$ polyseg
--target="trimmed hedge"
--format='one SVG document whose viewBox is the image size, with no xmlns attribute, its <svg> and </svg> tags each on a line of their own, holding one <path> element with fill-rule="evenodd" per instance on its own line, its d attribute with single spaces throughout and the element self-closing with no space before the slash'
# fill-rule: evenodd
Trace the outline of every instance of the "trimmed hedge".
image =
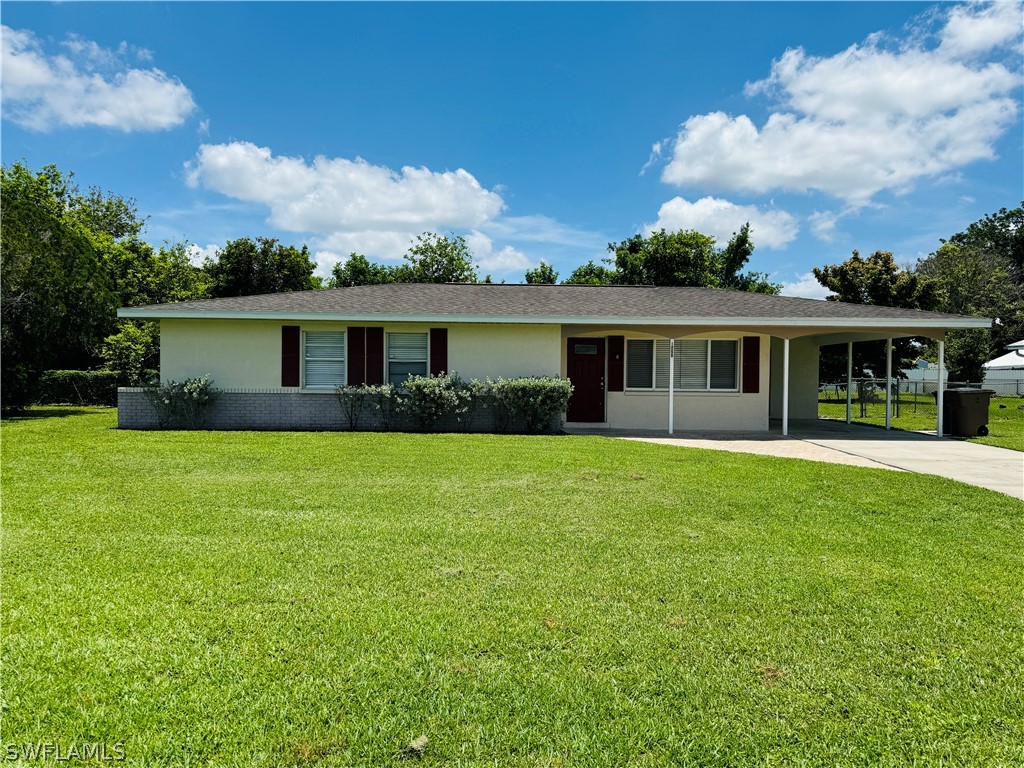
<svg viewBox="0 0 1024 768">
<path fill-rule="evenodd" d="M 116 405 L 119 372 L 113 371 L 50 370 L 42 373 L 39 382 L 36 403 L 41 404 L 105 405 Z"/>
<path fill-rule="evenodd" d="M 50 370 L 43 372 L 40 378 L 34 403 L 47 405 L 56 404 L 117 406 L 117 387 L 124 384 L 120 372 L 103 370 L 86 371 L 80 370 Z M 156 376 L 156 371 L 147 371 L 148 374 Z"/>
</svg>

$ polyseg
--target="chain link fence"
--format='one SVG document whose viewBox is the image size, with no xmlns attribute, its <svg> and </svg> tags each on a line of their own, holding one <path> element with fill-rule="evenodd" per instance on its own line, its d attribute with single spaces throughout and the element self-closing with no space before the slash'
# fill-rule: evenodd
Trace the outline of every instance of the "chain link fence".
<svg viewBox="0 0 1024 768">
<path fill-rule="evenodd" d="M 894 380 L 892 384 L 891 401 L 892 425 L 901 429 L 922 430 L 935 429 L 937 414 L 936 397 L 937 381 Z M 851 417 L 856 423 L 885 424 L 886 379 L 854 379 L 851 388 Z M 818 416 L 822 418 L 846 421 L 847 385 L 845 380 L 841 382 L 824 382 L 819 385 L 818 400 Z M 946 388 L 966 387 L 992 389 L 996 394 L 992 397 L 1024 397 L 1024 380 L 981 383 L 972 382 L 947 382 Z"/>
</svg>

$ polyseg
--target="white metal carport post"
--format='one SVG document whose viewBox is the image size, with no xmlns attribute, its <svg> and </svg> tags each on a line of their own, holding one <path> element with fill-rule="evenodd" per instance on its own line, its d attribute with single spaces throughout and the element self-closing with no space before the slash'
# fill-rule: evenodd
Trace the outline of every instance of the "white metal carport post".
<svg viewBox="0 0 1024 768">
<path fill-rule="evenodd" d="M 937 436 L 941 438 L 943 434 L 943 406 L 944 402 L 943 395 L 943 380 L 944 358 L 944 340 L 938 340 L 938 386 L 936 399 L 937 409 Z"/>
<path fill-rule="evenodd" d="M 892 394 L 892 338 L 886 339 L 886 388 L 885 411 L 885 430 L 891 429 L 891 414 L 892 410 L 891 406 Z"/>
<path fill-rule="evenodd" d="M 782 432 L 783 436 L 788 436 L 789 400 L 789 368 L 790 342 L 789 338 L 783 338 L 783 380 L 782 403 Z"/>
<path fill-rule="evenodd" d="M 668 395 L 668 434 L 672 435 L 674 431 L 674 339 L 669 339 L 669 372 Z"/>
<path fill-rule="evenodd" d="M 846 401 L 846 423 L 850 424 L 852 420 L 852 378 L 853 360 L 852 355 L 854 342 L 850 341 L 847 346 L 848 357 L 847 374 L 847 384 L 846 388 L 847 392 Z"/>
</svg>

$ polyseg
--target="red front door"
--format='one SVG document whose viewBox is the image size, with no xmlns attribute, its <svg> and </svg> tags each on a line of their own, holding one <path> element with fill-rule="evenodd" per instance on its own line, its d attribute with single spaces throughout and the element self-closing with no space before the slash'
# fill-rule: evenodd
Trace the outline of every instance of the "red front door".
<svg viewBox="0 0 1024 768">
<path fill-rule="evenodd" d="M 567 374 L 574 387 L 574 391 L 568 405 L 567 414 L 567 422 L 605 422 L 605 338 L 568 338 L 567 343 Z"/>
</svg>

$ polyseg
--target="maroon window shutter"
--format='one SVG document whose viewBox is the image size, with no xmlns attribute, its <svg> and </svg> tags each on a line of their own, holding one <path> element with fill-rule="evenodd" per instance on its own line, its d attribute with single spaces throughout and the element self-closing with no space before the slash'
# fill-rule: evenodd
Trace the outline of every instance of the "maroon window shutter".
<svg viewBox="0 0 1024 768">
<path fill-rule="evenodd" d="M 356 386 L 365 384 L 366 368 L 366 327 L 347 327 L 347 374 L 346 381 L 349 386 Z"/>
<path fill-rule="evenodd" d="M 448 333 L 446 328 L 432 328 L 430 331 L 430 336 L 429 340 L 430 344 L 429 363 L 430 375 L 438 375 L 447 372 L 448 368 Z"/>
<path fill-rule="evenodd" d="M 620 392 L 624 391 L 624 336 L 608 336 L 608 391 L 613 392 Z"/>
<path fill-rule="evenodd" d="M 281 387 L 300 387 L 300 326 L 282 326 L 281 365 Z"/>
<path fill-rule="evenodd" d="M 384 331 L 382 327 L 367 327 L 365 337 L 365 384 L 370 385 L 379 385 L 384 383 Z"/>
<path fill-rule="evenodd" d="M 760 373 L 759 369 L 760 357 L 760 337 L 754 336 L 745 336 L 742 342 L 742 394 L 755 394 L 759 392 L 759 383 Z"/>
</svg>

